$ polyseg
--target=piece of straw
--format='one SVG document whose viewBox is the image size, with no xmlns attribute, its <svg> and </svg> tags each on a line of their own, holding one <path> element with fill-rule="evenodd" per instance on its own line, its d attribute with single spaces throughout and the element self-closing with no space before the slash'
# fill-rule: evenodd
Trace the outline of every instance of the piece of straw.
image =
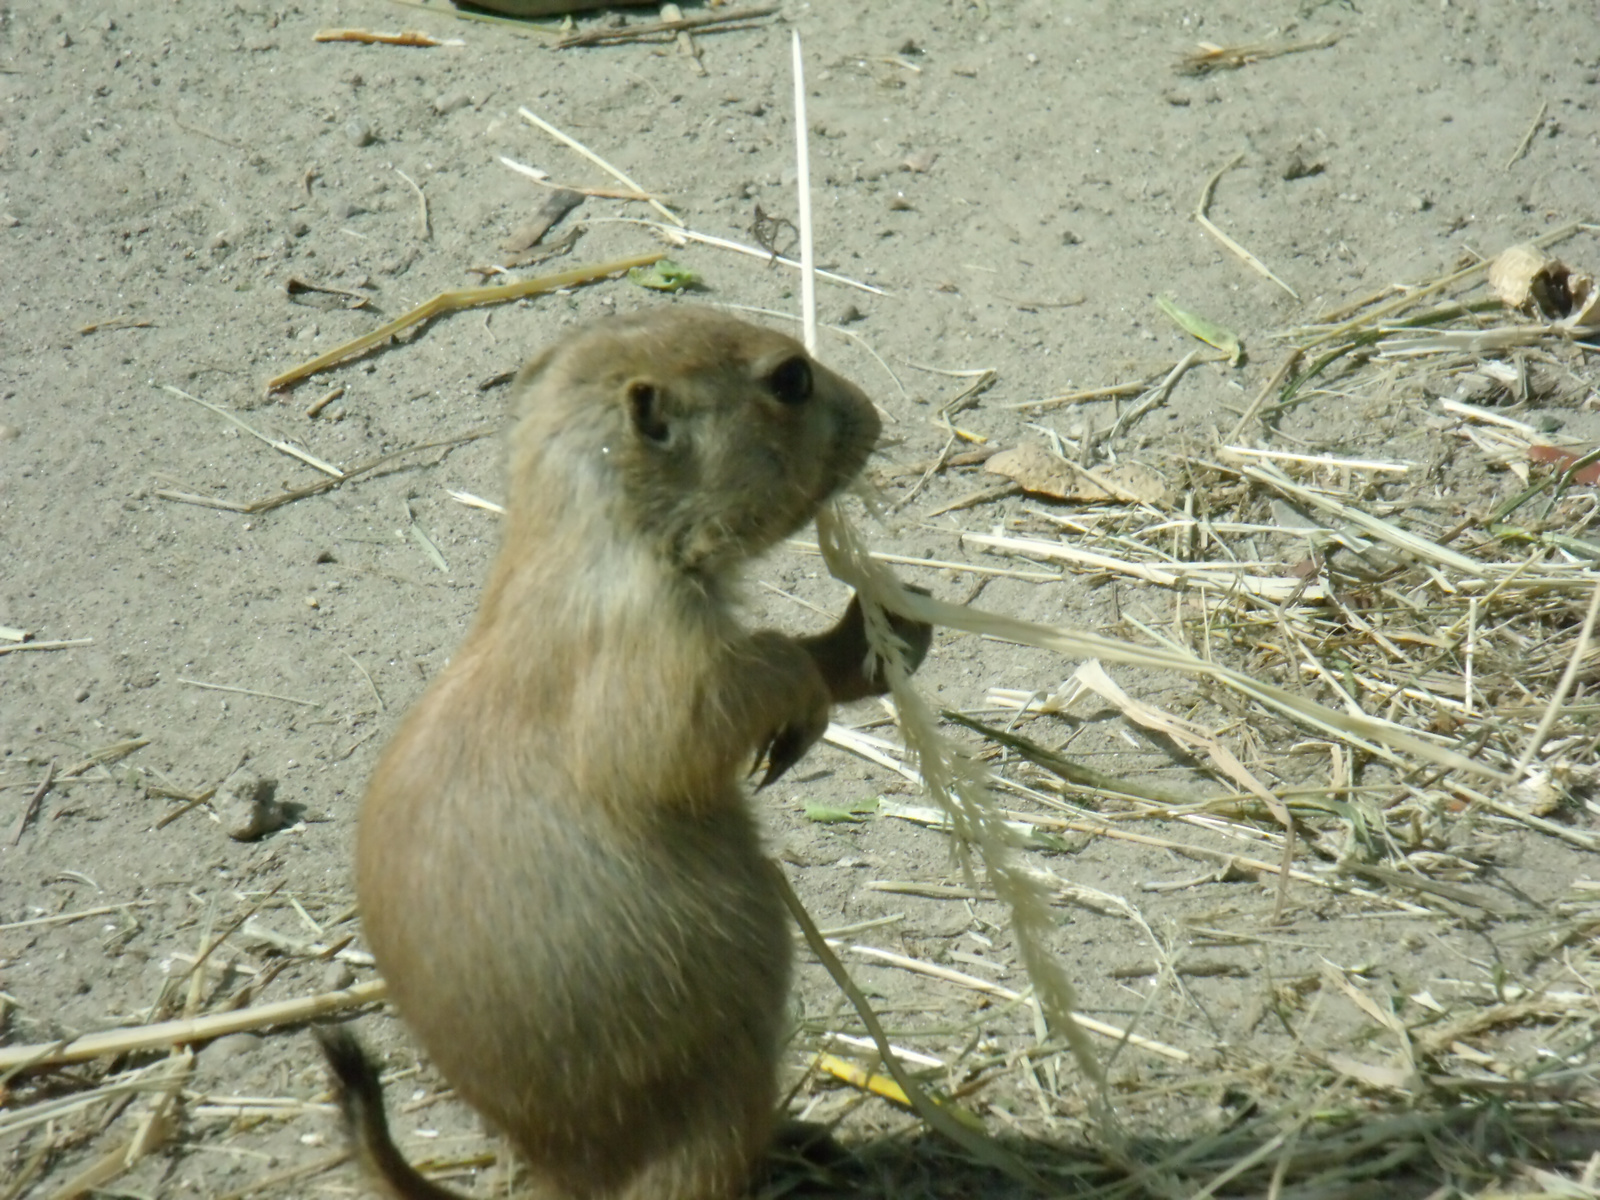
<svg viewBox="0 0 1600 1200">
<path fill-rule="evenodd" d="M 792 55 L 796 135 L 798 224 L 801 255 L 801 296 L 804 346 L 813 356 L 817 350 L 817 333 L 815 283 L 815 258 L 811 206 L 807 114 L 802 50 L 799 30 L 792 32 Z"/>
<path fill-rule="evenodd" d="M 524 119 L 547 133 L 572 149 L 637 193 L 649 195 L 647 189 L 579 142 L 523 106 L 517 110 Z M 647 203 L 675 226 L 684 227 L 684 222 L 675 212 L 651 196 Z"/>
</svg>

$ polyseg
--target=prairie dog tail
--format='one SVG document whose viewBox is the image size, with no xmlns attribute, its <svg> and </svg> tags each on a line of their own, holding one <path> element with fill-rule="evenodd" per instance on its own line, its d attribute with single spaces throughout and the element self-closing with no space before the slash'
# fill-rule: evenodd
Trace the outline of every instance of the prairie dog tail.
<svg viewBox="0 0 1600 1200">
<path fill-rule="evenodd" d="M 378 1071 L 355 1036 L 342 1026 L 314 1026 L 312 1030 L 332 1072 L 335 1094 L 353 1150 L 368 1176 L 391 1200 L 465 1200 L 461 1195 L 425 1179 L 403 1156 L 393 1141 L 388 1126 Z"/>
</svg>

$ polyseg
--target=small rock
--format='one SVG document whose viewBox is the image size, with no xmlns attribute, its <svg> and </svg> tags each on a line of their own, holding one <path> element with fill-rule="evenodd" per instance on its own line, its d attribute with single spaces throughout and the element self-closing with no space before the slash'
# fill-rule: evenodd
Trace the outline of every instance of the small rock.
<svg viewBox="0 0 1600 1200">
<path fill-rule="evenodd" d="M 371 124 L 364 118 L 356 117 L 347 122 L 344 128 L 345 135 L 352 144 L 358 147 L 364 147 L 373 143 L 376 139 Z"/>
<path fill-rule="evenodd" d="M 91 694 L 89 687 L 79 687 L 74 694 L 74 700 L 80 703 L 87 700 Z"/>
<path fill-rule="evenodd" d="M 211 1062 L 222 1062 L 234 1059 L 255 1049 L 260 1045 L 261 1040 L 257 1035 L 245 1032 L 240 1032 L 220 1037 L 208 1044 L 205 1051 L 207 1060 Z"/>
<path fill-rule="evenodd" d="M 288 231 L 292 237 L 299 238 L 304 236 L 310 231 L 310 224 L 303 218 L 295 216 L 290 218 L 288 225 Z"/>
<path fill-rule="evenodd" d="M 0 441 L 9 441 L 18 439 L 21 435 L 21 430 L 18 426 L 0 424 Z"/>
<path fill-rule="evenodd" d="M 335 960 L 327 964 L 324 969 L 322 979 L 323 990 L 342 990 L 352 985 L 355 981 L 355 974 L 348 964 Z"/>
<path fill-rule="evenodd" d="M 416 262 L 417 254 L 414 248 L 385 259 L 378 266 L 379 273 L 386 276 L 395 277 L 403 274 Z"/>
<path fill-rule="evenodd" d="M 1290 182 L 1322 174 L 1326 166 L 1320 162 L 1307 163 L 1299 153 L 1292 153 L 1283 165 L 1280 174 L 1282 179 Z"/>
<path fill-rule="evenodd" d="M 432 106 L 437 115 L 443 116 L 460 109 L 468 106 L 472 103 L 470 95 L 462 90 L 438 95 L 434 100 Z"/>
<path fill-rule="evenodd" d="M 228 777 L 218 789 L 214 805 L 227 836 L 237 841 L 253 841 L 284 826 L 285 818 L 281 805 L 275 799 L 277 780 L 259 776 L 242 767 Z"/>
<path fill-rule="evenodd" d="M 58 47 L 64 49 L 71 47 L 74 41 L 68 33 L 63 32 L 58 35 L 57 42 Z"/>
</svg>

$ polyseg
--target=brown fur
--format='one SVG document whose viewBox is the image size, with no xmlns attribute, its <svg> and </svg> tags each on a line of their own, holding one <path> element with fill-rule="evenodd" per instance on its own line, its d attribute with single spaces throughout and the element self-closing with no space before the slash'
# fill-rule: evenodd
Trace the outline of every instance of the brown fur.
<svg viewBox="0 0 1600 1200">
<path fill-rule="evenodd" d="M 805 639 L 742 629 L 729 610 L 742 564 L 796 530 L 862 468 L 881 428 L 868 398 L 786 337 L 707 310 L 679 308 L 593 324 L 534 361 L 519 375 L 504 541 L 465 644 L 410 712 L 378 764 L 361 812 L 356 871 L 366 934 L 398 1009 L 443 1075 L 522 1153 L 542 1194 L 579 1200 L 716 1200 L 737 1194 L 770 1136 L 791 934 L 740 784 L 764 750 L 774 779 L 822 734 L 830 702 L 882 692 L 882 680 L 865 672 L 866 642 L 855 602 L 831 633 Z M 352 1126 L 391 1195 L 414 1200 L 444 1195 L 407 1167 L 389 1142 L 372 1068 L 346 1046 L 340 1077 Z M 929 630 L 904 623 L 898 629 L 920 661 Z"/>
</svg>

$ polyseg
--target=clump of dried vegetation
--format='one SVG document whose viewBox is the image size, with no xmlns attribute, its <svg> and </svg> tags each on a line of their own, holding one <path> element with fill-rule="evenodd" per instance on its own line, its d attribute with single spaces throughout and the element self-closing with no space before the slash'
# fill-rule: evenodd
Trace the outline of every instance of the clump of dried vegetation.
<svg viewBox="0 0 1600 1200">
<path fill-rule="evenodd" d="M 1118 471 L 1115 447 L 1053 436 L 1054 462 L 1001 468 L 1025 493 L 1054 498 L 1074 475 L 1100 499 L 1074 511 L 1024 505 L 1020 530 L 964 536 L 966 546 L 1016 560 L 1024 578 L 1056 563 L 1128 581 L 1120 641 L 940 604 L 862 578 L 864 552 L 834 572 L 913 616 L 1087 660 L 1064 685 L 990 694 L 993 716 L 944 714 L 988 740 L 990 805 L 1011 797 L 1007 861 L 1037 836 L 1066 832 L 1154 845 L 1274 884 L 1280 918 L 1292 892 L 1323 890 L 1350 914 L 1401 911 L 1441 928 L 1495 927 L 1524 949 L 1516 964 L 1476 962 L 1450 994 L 1387 995 L 1378 975 L 1329 963 L 1282 1010 L 1290 1051 L 1271 1059 L 1222 1041 L 1190 1053 L 1127 1033 L 1118 1044 L 1167 1058 L 1159 1084 L 1083 1064 L 1074 1101 L 1055 1086 L 1065 1041 L 1044 1039 L 988 1061 L 930 1070 L 953 1095 L 970 1094 L 1012 1071 L 1004 1131 L 1044 1137 L 1069 1113 L 1094 1117 L 1091 1159 L 1072 1166 L 1025 1150 L 1005 1166 L 1098 1196 L 1594 1195 L 1600 1172 L 1595 1075 L 1597 882 L 1578 877 L 1554 900 L 1523 895 L 1495 870 L 1506 837 L 1594 853 L 1598 791 L 1600 557 L 1594 487 L 1600 450 L 1520 419 L 1523 406 L 1596 408 L 1600 318 L 1593 283 L 1543 251 L 1595 226 L 1574 226 L 1424 286 L 1389 290 L 1282 334 L 1284 362 L 1225 439 L 1177 464 L 1181 487 Z M 1408 407 L 1448 451 L 1424 462 L 1287 450 L 1273 433 L 1299 406 L 1329 401 L 1359 407 L 1376 398 Z M 1194 764 L 1157 782 L 1105 775 L 1047 742 L 1083 696 L 1108 704 Z M 992 893 L 1017 905 L 1044 896 L 1125 916 L 1160 955 L 1162 943 L 1127 900 L 1074 888 L 1037 865 L 1009 886 L 960 801 L 937 809 L 885 805 L 887 815 L 949 828 L 982 847 Z M 1223 719 L 1216 728 L 1129 696 L 1102 663 L 1198 676 Z M 1235 1121 L 1169 1142 L 1173 1098 L 1237 1088 L 1249 1101 Z M 1316 1048 L 1313 1013 L 1322 1002 L 1352 1004 L 1361 1026 L 1348 1051 Z M 960 984 L 1050 1013 L 1049 987 L 1017 929 L 1034 988 L 1022 994 L 964 975 Z M 926 758 L 928 741 L 897 690 L 909 742 Z M 1183 986 L 1170 958 L 1161 972 L 1174 1008 L 1183 1008 Z M 1158 373 L 1131 407 L 1172 384 Z M 1129 612 L 1167 611 L 1158 628 Z M 1484 486 L 1490 472 L 1516 486 Z"/>
</svg>

